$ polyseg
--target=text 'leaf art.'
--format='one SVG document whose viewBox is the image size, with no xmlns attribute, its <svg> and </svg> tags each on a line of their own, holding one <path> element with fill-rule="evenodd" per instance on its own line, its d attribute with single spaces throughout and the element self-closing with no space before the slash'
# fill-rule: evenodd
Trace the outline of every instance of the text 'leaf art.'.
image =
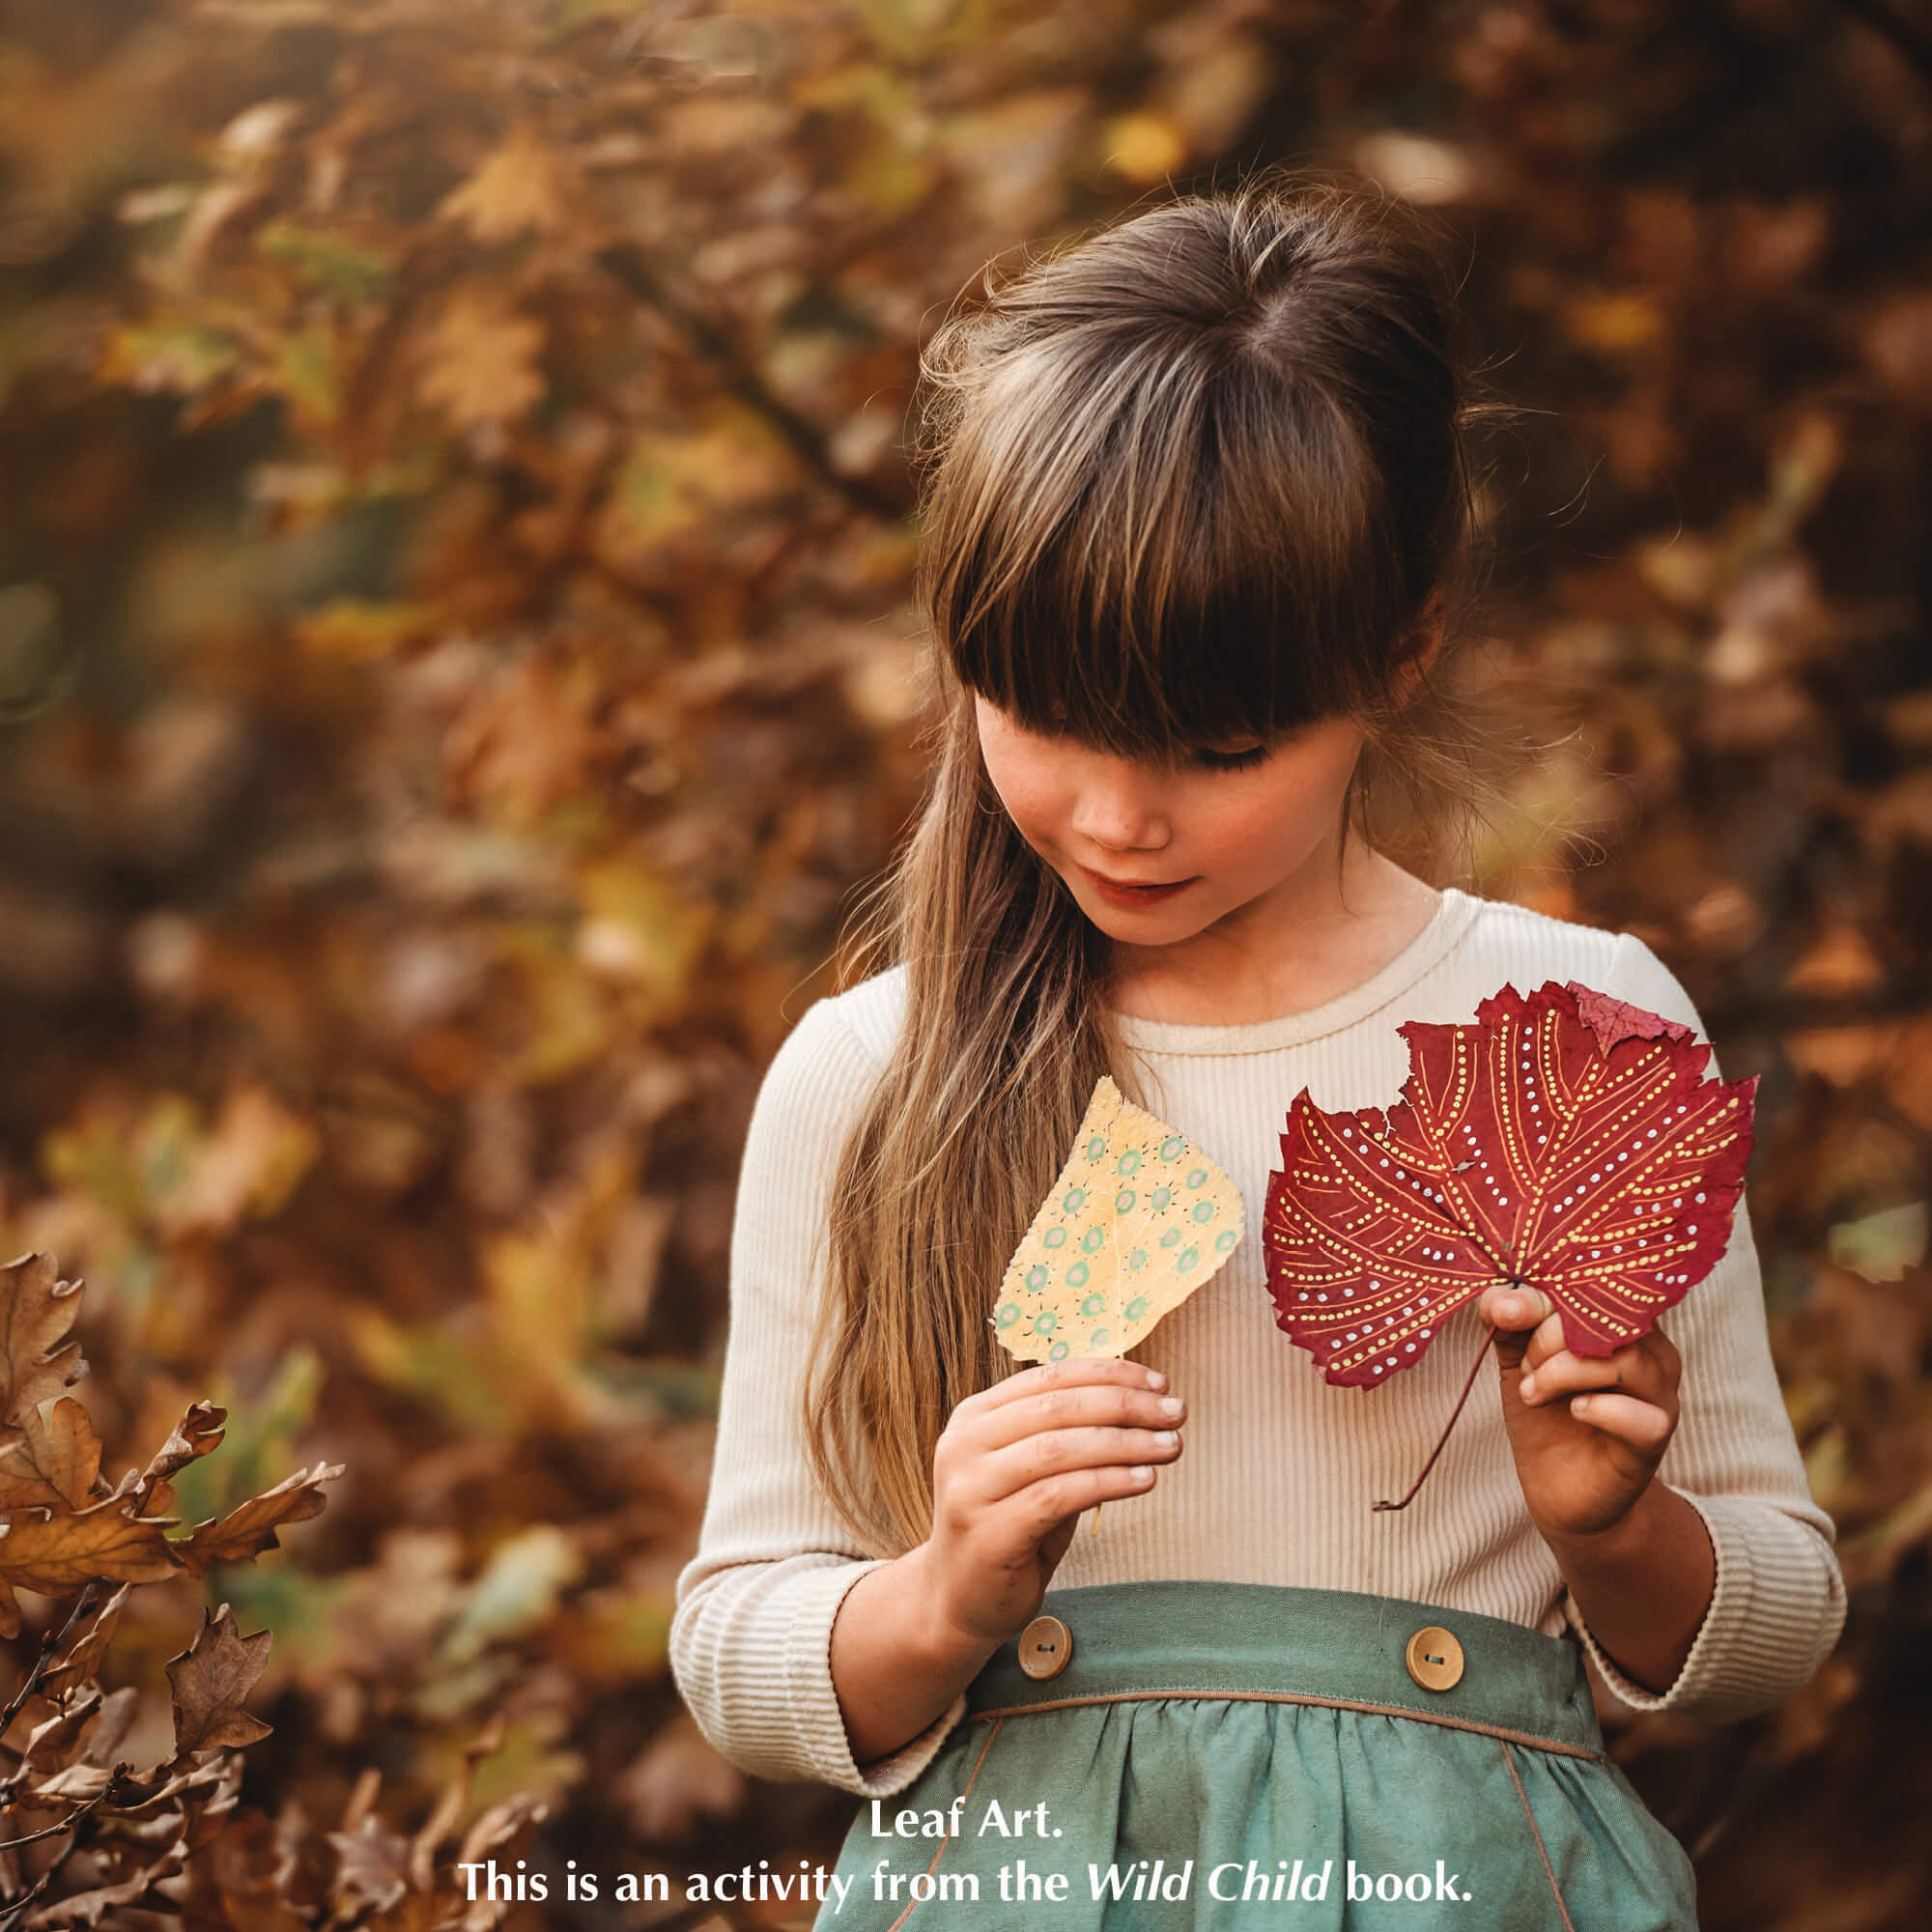
<svg viewBox="0 0 1932 1932">
<path fill-rule="evenodd" d="M 1474 1025 L 1405 1024 L 1411 1067 L 1397 1107 L 1327 1114 L 1301 1093 L 1289 1110 L 1281 1171 L 1270 1176 L 1264 1215 L 1266 1272 L 1279 1324 L 1333 1383 L 1374 1388 L 1421 1359 L 1450 1315 L 1492 1285 L 1540 1288 L 1560 1314 L 1567 1349 L 1599 1359 L 1638 1341 L 1723 1255 L 1751 1146 L 1755 1080 L 1704 1081 L 1710 1052 L 1688 1028 L 1575 983 L 1548 983 L 1526 999 L 1509 985 L 1480 1005 Z"/>
<path fill-rule="evenodd" d="M 1020 1360 L 1038 1362 L 1075 1355 L 1119 1356 L 1137 1345 L 1159 1320 L 1213 1276 L 1242 1237 L 1245 1215 L 1238 1191 L 1223 1171 L 1176 1130 L 1123 1097 L 1109 1076 L 1098 1081 L 1067 1161 L 1008 1265 L 992 1320 L 999 1341 Z"/>
</svg>

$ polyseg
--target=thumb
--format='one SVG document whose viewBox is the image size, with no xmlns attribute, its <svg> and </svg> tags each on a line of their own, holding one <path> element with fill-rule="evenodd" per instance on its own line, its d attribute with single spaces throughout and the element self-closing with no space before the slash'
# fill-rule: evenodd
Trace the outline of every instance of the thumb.
<svg viewBox="0 0 1932 1932">
<path fill-rule="evenodd" d="M 1542 1290 L 1532 1287 L 1492 1291 L 1485 1298 L 1483 1312 L 1495 1327 L 1495 1349 L 1500 1368 L 1511 1371 L 1519 1370 L 1534 1330 L 1553 1310 L 1554 1305 Z"/>
</svg>

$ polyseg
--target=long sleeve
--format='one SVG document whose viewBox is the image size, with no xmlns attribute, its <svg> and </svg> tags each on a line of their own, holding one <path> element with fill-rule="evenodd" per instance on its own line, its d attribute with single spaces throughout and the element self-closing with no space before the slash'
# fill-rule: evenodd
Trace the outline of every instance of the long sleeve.
<svg viewBox="0 0 1932 1932">
<path fill-rule="evenodd" d="M 1614 1697 L 1635 1711 L 1674 1710 L 1714 1721 L 1733 1720 L 1769 1709 L 1807 1683 L 1837 1639 L 1846 1611 L 1845 1588 L 1833 1550 L 1834 1525 L 1812 1498 L 1771 1359 L 1758 1262 L 1746 1203 L 1741 1196 L 1727 1251 L 1709 1276 L 1665 1316 L 1663 1325 L 1683 1356 L 1679 1423 L 1657 1475 L 1691 1503 L 1705 1522 L 1716 1556 L 1716 1585 L 1711 1603 L 1679 1676 L 1663 1693 L 1651 1693 L 1631 1683 L 1602 1650 L 1567 1589 L 1563 1608 Z M 1605 992 L 1707 1035 L 1684 987 L 1641 941 L 1625 934 L 1619 941 Z"/>
<path fill-rule="evenodd" d="M 830 1635 L 844 1595 L 879 1559 L 868 1559 L 838 1520 L 806 1463 L 798 1420 L 813 1308 L 823 1293 L 826 1216 L 838 1155 L 876 1073 L 876 1065 L 829 1001 L 810 1009 L 773 1061 L 754 1108 L 742 1165 L 732 1236 L 729 1320 L 712 1479 L 697 1552 L 679 1576 L 669 1647 L 673 1677 L 697 1724 L 717 1749 L 746 1771 L 768 1778 L 815 1780 L 867 1796 L 890 1796 L 914 1781 L 966 1710 L 963 1695 L 936 1723 L 892 1755 L 863 1767 L 855 1764 L 830 1669 Z"/>
</svg>

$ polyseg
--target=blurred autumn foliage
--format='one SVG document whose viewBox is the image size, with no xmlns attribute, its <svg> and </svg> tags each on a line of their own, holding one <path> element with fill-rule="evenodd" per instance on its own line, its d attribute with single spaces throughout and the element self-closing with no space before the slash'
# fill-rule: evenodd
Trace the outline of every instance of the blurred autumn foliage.
<svg viewBox="0 0 1932 1932">
<path fill-rule="evenodd" d="M 1905 0 L 1515 0 L 1351 7 L 1335 0 L 0 0 L 0 1260 L 31 1250 L 85 1277 L 86 1409 L 124 1485 L 76 1470 L 74 1398 L 43 1392 L 6 1451 L 64 1429 L 69 1514 L 171 1485 L 174 1523 L 212 1523 L 319 1464 L 330 1502 L 264 1562 L 159 1551 L 67 1680 L 39 1681 L 3 1733 L 0 1855 L 0 1925 L 320 1926 L 778 1924 L 768 1908 L 466 1907 L 447 1867 L 464 1836 L 543 1870 L 681 1871 L 830 1854 L 852 1806 L 836 1793 L 749 1787 L 681 1714 L 664 1662 L 672 1588 L 702 1510 L 736 1154 L 762 1065 L 828 975 L 842 905 L 886 858 L 920 781 L 906 419 L 921 337 L 980 267 L 1163 193 L 1284 158 L 1354 167 L 1435 211 L 1498 390 L 1526 409 L 1484 497 L 1498 560 L 1477 672 L 1517 695 L 1552 745 L 1468 885 L 1648 938 L 1699 1000 L 1728 1075 L 1763 1074 L 1750 1196 L 1779 1366 L 1817 1495 L 1836 1516 L 1855 1605 L 1841 1651 L 1783 1712 L 1723 1730 L 1652 1718 L 1620 1734 L 1616 1754 L 1698 1861 L 1705 1927 L 1864 1932 L 1919 1925 L 1930 1893 L 1932 1427 L 1926 1227 L 1932 1113 L 1932 743 L 1923 519 L 1932 409 L 1932 25 Z M 25 1605 L 8 1684 L 26 1683 L 76 1599 L 4 1538 L 0 1566 Z M 265 1632 L 185 1732 L 157 1689 L 165 1658 Z"/>
</svg>

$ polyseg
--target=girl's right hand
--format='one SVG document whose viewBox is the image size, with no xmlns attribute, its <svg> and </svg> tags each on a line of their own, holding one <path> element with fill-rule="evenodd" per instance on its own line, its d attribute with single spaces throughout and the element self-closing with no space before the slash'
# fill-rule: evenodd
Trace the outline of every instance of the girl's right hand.
<svg viewBox="0 0 1932 1932">
<path fill-rule="evenodd" d="M 1186 1409 L 1179 1398 L 1166 1394 L 1166 1377 L 1118 1357 L 1079 1357 L 1024 1370 L 957 1405 L 935 1447 L 933 1533 L 920 1548 L 938 1630 L 952 1640 L 997 1647 L 1037 1613 L 1049 1580 L 1070 1541 L 1081 1512 L 1103 1502 L 1147 1492 L 1153 1487 L 1156 1466 L 1179 1456 L 1178 1427 Z"/>
</svg>

